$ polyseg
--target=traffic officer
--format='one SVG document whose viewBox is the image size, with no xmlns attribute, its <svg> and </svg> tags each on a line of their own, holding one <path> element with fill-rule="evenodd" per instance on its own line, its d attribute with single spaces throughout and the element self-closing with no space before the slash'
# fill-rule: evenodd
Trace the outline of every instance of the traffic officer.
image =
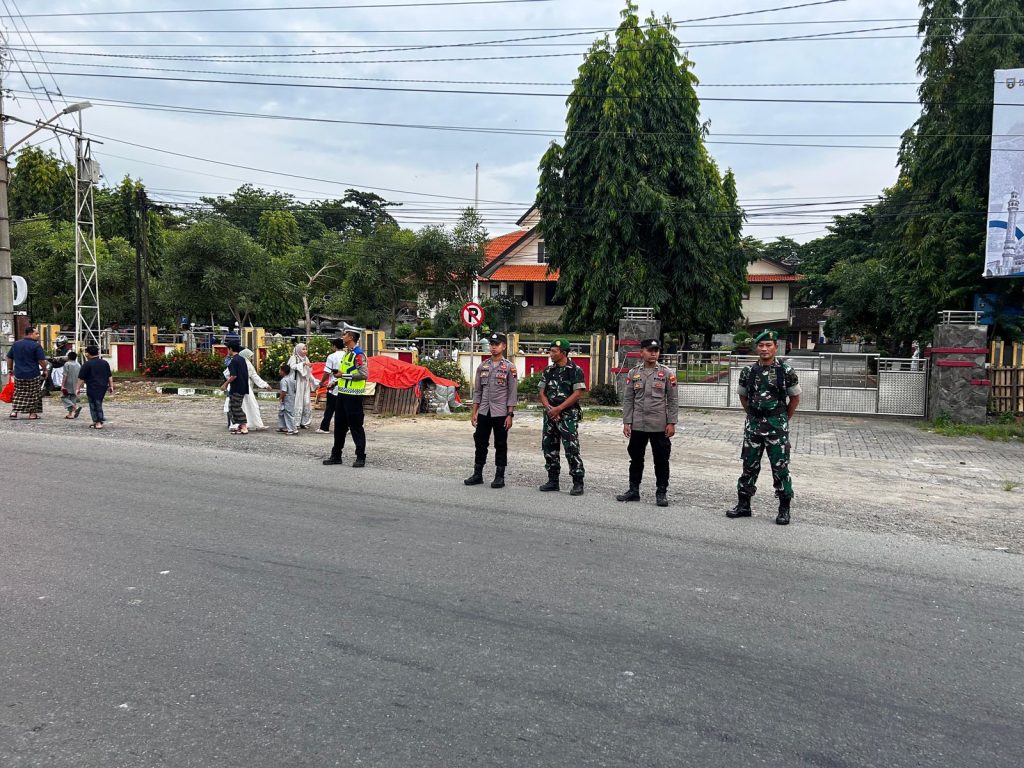
<svg viewBox="0 0 1024 768">
<path fill-rule="evenodd" d="M 583 495 L 585 470 L 580 454 L 578 427 L 582 412 L 579 401 L 586 388 L 583 370 L 569 358 L 570 342 L 563 338 L 552 342 L 549 348 L 549 356 L 552 362 L 543 372 L 539 386 L 539 398 L 545 411 L 543 423 L 542 446 L 549 481 L 538 488 L 541 492 L 559 491 L 560 459 L 560 443 L 564 450 L 573 484 L 570 495 L 575 496 Z"/>
<path fill-rule="evenodd" d="M 743 467 L 738 483 L 738 505 L 725 514 L 730 518 L 748 517 L 752 514 L 750 499 L 755 493 L 762 455 L 766 450 L 771 466 L 775 491 L 780 503 L 775 523 L 786 526 L 790 521 L 790 510 L 793 491 L 789 470 L 790 448 L 789 424 L 799 404 L 801 390 L 796 372 L 788 362 L 777 360 L 778 332 L 764 329 L 755 339 L 759 361 L 741 370 L 737 391 L 746 414 L 743 444 L 741 455 Z"/>
<path fill-rule="evenodd" d="M 475 428 L 474 439 L 476 448 L 473 474 L 464 481 L 464 485 L 478 485 L 484 482 L 482 474 L 487 457 L 491 432 L 494 436 L 495 462 L 495 474 L 491 488 L 503 488 L 507 457 L 508 432 L 512 426 L 515 407 L 518 401 L 518 381 L 516 368 L 505 356 L 507 341 L 505 334 L 493 333 L 487 339 L 490 345 L 490 358 L 482 362 L 475 375 L 471 421 Z"/>
<path fill-rule="evenodd" d="M 659 340 L 651 338 L 641 341 L 641 363 L 629 371 L 623 390 L 623 434 L 629 439 L 628 452 L 630 458 L 629 475 L 629 489 L 615 498 L 621 502 L 637 501 L 641 498 L 639 490 L 645 465 L 646 445 L 650 443 L 654 461 L 656 481 L 656 504 L 661 507 L 668 507 L 667 492 L 670 470 L 671 439 L 674 435 L 679 411 L 676 371 L 658 362 L 661 349 Z"/>
<path fill-rule="evenodd" d="M 368 377 L 368 364 L 366 356 L 358 345 L 360 335 L 358 331 L 350 329 L 343 334 L 344 351 L 338 368 L 332 372 L 337 380 L 337 397 L 335 419 L 334 441 L 330 457 L 323 461 L 323 465 L 340 465 L 342 461 L 342 453 L 347 435 L 350 431 L 355 444 L 356 458 L 351 467 L 358 468 L 365 466 L 365 450 L 366 446 L 363 405 Z"/>
</svg>

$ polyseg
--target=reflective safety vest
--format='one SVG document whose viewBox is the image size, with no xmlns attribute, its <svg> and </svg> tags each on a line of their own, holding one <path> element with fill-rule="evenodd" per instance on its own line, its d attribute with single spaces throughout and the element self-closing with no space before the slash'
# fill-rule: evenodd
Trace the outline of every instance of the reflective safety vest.
<svg viewBox="0 0 1024 768">
<path fill-rule="evenodd" d="M 345 393 L 360 394 L 365 390 L 367 382 L 365 379 L 361 380 L 346 380 L 341 378 L 340 374 L 351 373 L 358 373 L 359 367 L 357 360 L 361 357 L 365 358 L 362 352 L 346 351 L 343 355 L 341 363 L 339 367 L 339 376 L 337 382 L 338 390 L 339 394 Z"/>
</svg>

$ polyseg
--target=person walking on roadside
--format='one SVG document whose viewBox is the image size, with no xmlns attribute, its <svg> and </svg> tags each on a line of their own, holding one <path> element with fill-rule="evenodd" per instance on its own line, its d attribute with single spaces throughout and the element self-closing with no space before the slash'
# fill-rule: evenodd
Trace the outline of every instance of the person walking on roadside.
<svg viewBox="0 0 1024 768">
<path fill-rule="evenodd" d="M 661 507 L 668 507 L 667 493 L 670 469 L 671 439 L 675 433 L 679 409 L 676 371 L 659 363 L 660 343 L 654 338 L 641 341 L 642 362 L 629 371 L 623 390 L 623 434 L 628 439 L 629 471 L 629 489 L 615 498 L 622 503 L 641 499 L 640 488 L 645 466 L 646 446 L 650 443 L 654 462 L 656 482 L 656 504 Z"/>
<path fill-rule="evenodd" d="M 345 346 L 342 338 L 335 338 L 330 341 L 334 350 L 326 359 L 323 375 L 319 384 L 320 387 L 327 387 L 325 410 L 319 427 L 316 431 L 321 434 L 330 434 L 331 422 L 337 408 L 337 380 L 332 371 L 339 369 L 344 355 Z"/>
<path fill-rule="evenodd" d="M 9 371 L 14 380 L 14 392 L 10 419 L 17 419 L 19 412 L 27 412 L 30 420 L 38 420 L 42 411 L 42 388 L 47 366 L 46 354 L 39 342 L 39 333 L 37 328 L 28 328 L 24 337 L 15 342 L 7 353 Z"/>
<path fill-rule="evenodd" d="M 226 344 L 230 358 L 228 365 L 228 377 L 221 388 L 227 392 L 229 397 L 229 412 L 233 425 L 237 426 L 237 430 L 233 430 L 231 434 L 238 434 L 245 435 L 249 433 L 247 416 L 243 406 L 245 396 L 250 392 L 248 369 L 244 358 L 240 356 L 241 348 L 238 341 L 231 340 Z"/>
<path fill-rule="evenodd" d="M 551 364 L 544 370 L 539 386 L 539 398 L 545 411 L 543 423 L 542 446 L 549 481 L 538 488 L 543 492 L 559 491 L 560 459 L 560 445 L 564 447 L 565 455 L 573 485 L 569 495 L 576 496 L 583 495 L 585 470 L 580 454 L 578 427 L 582 412 L 579 401 L 586 388 L 583 370 L 569 358 L 570 342 L 563 338 L 551 343 L 549 353 Z"/>
<path fill-rule="evenodd" d="M 346 435 L 351 431 L 356 457 L 351 467 L 358 468 L 365 466 L 366 441 L 364 427 L 363 397 L 365 393 L 368 376 L 368 364 L 366 356 L 358 345 L 360 334 L 354 330 L 346 330 L 342 338 L 345 348 L 339 367 L 334 371 L 337 381 L 338 400 L 336 405 L 334 441 L 331 453 L 328 459 L 323 460 L 323 465 L 341 465 Z"/>
<path fill-rule="evenodd" d="M 316 381 L 312 373 L 312 363 L 308 355 L 308 346 L 304 343 L 297 343 L 293 349 L 293 353 L 287 362 L 296 380 L 296 397 L 295 414 L 299 429 L 307 429 L 312 421 L 311 392 L 316 385 Z"/>
<path fill-rule="evenodd" d="M 750 501 L 755 492 L 763 453 L 767 452 L 772 472 L 774 489 L 779 502 L 776 524 L 789 525 L 793 490 L 789 470 L 790 448 L 790 424 L 799 404 L 801 390 L 797 374 L 789 363 L 777 359 L 778 333 L 772 330 L 765 330 L 754 339 L 759 361 L 743 368 L 740 374 L 737 391 L 746 414 L 741 455 L 743 469 L 737 485 L 739 503 L 725 514 L 728 518 L 750 517 L 752 513 Z"/>
<path fill-rule="evenodd" d="M 246 414 L 248 427 L 251 430 L 263 430 L 267 428 L 264 423 L 258 400 L 255 393 L 256 389 L 270 390 L 270 386 L 259 374 L 252 361 L 255 357 L 254 351 L 244 347 L 239 354 L 245 361 L 249 379 L 249 391 L 243 399 L 242 407 Z M 230 399 L 225 399 L 224 411 L 228 414 L 229 431 L 238 431 L 238 426 L 231 421 L 229 408 Z"/>
<path fill-rule="evenodd" d="M 82 366 L 77 360 L 77 354 L 73 351 L 67 353 L 67 361 L 62 368 L 63 374 L 61 389 L 62 403 L 67 413 L 64 419 L 74 419 L 78 417 L 82 409 L 78 404 L 78 398 L 75 392 L 79 374 Z"/>
<path fill-rule="evenodd" d="M 493 332 L 489 337 L 491 357 L 480 364 L 475 375 L 471 421 L 474 427 L 475 457 L 473 474 L 464 481 L 464 485 L 478 485 L 484 482 L 482 474 L 486 460 L 492 431 L 494 436 L 495 462 L 495 474 L 491 488 L 503 488 L 507 459 L 508 432 L 512 426 L 515 407 L 518 401 L 518 380 L 515 365 L 506 358 L 507 340 L 505 335 Z"/>
<path fill-rule="evenodd" d="M 78 374 L 78 380 L 75 392 L 76 397 L 80 394 L 81 386 L 85 385 L 92 423 L 89 428 L 98 429 L 103 429 L 106 421 L 103 407 L 103 403 L 106 393 L 114 393 L 114 384 L 109 363 L 101 358 L 99 348 L 95 345 L 91 345 L 85 348 L 87 360 L 82 366 Z"/>
<path fill-rule="evenodd" d="M 293 436 L 299 434 L 296 428 L 294 411 L 295 401 L 295 379 L 290 375 L 291 371 L 286 362 L 280 366 L 279 373 L 280 378 L 279 387 L 279 411 L 278 432 Z"/>
</svg>

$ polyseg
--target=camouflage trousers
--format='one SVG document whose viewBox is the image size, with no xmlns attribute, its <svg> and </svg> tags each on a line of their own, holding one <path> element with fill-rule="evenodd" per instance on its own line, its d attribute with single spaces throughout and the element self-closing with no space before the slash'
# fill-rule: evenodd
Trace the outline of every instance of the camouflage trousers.
<svg viewBox="0 0 1024 768">
<path fill-rule="evenodd" d="M 744 430 L 743 446 L 741 451 L 742 467 L 742 474 L 737 484 L 738 493 L 742 496 L 749 498 L 755 494 L 757 480 L 760 472 L 762 455 L 766 452 L 771 466 L 775 494 L 780 498 L 793 498 L 794 494 L 789 470 L 790 448 L 788 418 L 784 415 L 747 420 Z"/>
<path fill-rule="evenodd" d="M 585 472 L 584 467 L 580 454 L 580 445 L 578 435 L 578 417 L 564 412 L 557 421 L 552 421 L 545 415 L 543 424 L 542 445 L 546 469 L 550 475 L 560 473 L 560 446 L 564 447 L 565 457 L 569 467 L 569 474 L 575 480 L 583 480 Z"/>
</svg>

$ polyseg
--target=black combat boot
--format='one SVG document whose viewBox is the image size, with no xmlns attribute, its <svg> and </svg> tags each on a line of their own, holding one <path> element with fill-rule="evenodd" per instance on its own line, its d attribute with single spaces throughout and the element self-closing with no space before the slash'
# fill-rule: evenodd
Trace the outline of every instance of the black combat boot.
<svg viewBox="0 0 1024 768">
<path fill-rule="evenodd" d="M 351 466 L 354 468 L 360 468 L 365 467 L 365 455 L 363 456 L 357 456 L 355 460 Z"/>
<path fill-rule="evenodd" d="M 775 522 L 779 525 L 788 525 L 790 522 L 790 514 L 791 498 L 785 497 L 781 497 L 779 500 L 779 507 L 777 516 Z"/>
<path fill-rule="evenodd" d="M 573 485 L 569 495 L 572 496 L 580 496 L 584 494 L 584 484 L 583 479 L 573 479 Z"/>
<path fill-rule="evenodd" d="M 495 467 L 495 474 L 494 479 L 491 484 L 491 488 L 496 489 L 503 488 L 505 485 L 504 477 L 505 471 L 505 467 L 501 466 Z"/>
<path fill-rule="evenodd" d="M 668 507 L 669 503 L 667 497 L 667 487 L 658 487 L 656 490 L 656 502 L 657 506 L 662 507 Z"/>
<path fill-rule="evenodd" d="M 552 492 L 560 490 L 559 479 L 559 474 L 557 473 L 549 472 L 548 478 L 549 476 L 548 482 L 538 487 L 541 492 Z"/>
<path fill-rule="evenodd" d="M 482 484 L 484 481 L 482 474 L 483 468 L 483 464 L 478 464 L 474 466 L 474 470 L 472 475 L 464 480 L 464 484 L 468 486 Z"/>
<path fill-rule="evenodd" d="M 738 504 L 732 509 L 726 512 L 726 516 L 729 518 L 750 517 L 752 514 L 750 503 L 750 497 L 740 494 L 738 500 Z"/>
<path fill-rule="evenodd" d="M 639 487 L 635 485 L 630 485 L 627 491 L 615 497 L 617 501 L 624 502 L 638 501 L 642 498 L 639 492 Z"/>
</svg>

